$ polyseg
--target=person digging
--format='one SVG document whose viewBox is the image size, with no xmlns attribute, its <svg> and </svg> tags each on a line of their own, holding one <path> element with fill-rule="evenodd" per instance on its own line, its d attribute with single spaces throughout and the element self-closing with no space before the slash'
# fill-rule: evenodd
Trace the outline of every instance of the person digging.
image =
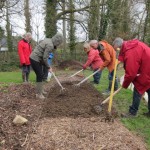
<svg viewBox="0 0 150 150">
<path fill-rule="evenodd" d="M 116 57 L 116 52 L 112 46 L 106 41 L 103 40 L 99 42 L 97 49 L 99 50 L 99 54 L 102 59 L 104 63 L 100 66 L 101 71 L 102 70 L 106 67 L 108 68 L 109 72 L 108 77 L 109 81 L 109 85 L 106 91 L 101 94 L 108 95 L 109 95 L 111 90 L 113 77 L 114 76 L 114 72 Z M 118 88 L 118 81 L 116 76 L 115 78 L 114 90 L 115 92 Z"/>
<path fill-rule="evenodd" d="M 36 75 L 36 98 L 41 99 L 45 99 L 45 97 L 46 96 L 42 95 L 47 93 L 43 90 L 43 72 L 42 68 L 43 70 L 43 65 L 47 66 L 48 72 L 52 72 L 52 69 L 49 63 L 48 62 L 49 54 L 55 50 L 56 50 L 56 46 L 57 48 L 63 41 L 63 36 L 59 33 L 58 33 L 56 34 L 51 38 L 46 38 L 37 45 L 33 51 L 30 56 L 30 59 L 31 65 Z"/>
<path fill-rule="evenodd" d="M 129 83 L 133 83 L 134 84 L 133 97 L 132 104 L 129 108 L 129 109 L 128 113 L 124 114 L 122 114 L 122 117 L 135 117 L 137 114 L 141 99 L 143 94 L 146 92 L 148 93 L 148 112 L 144 113 L 145 116 L 150 117 L 150 67 L 149 63 L 150 57 L 150 48 L 144 43 L 136 39 L 125 41 L 121 38 L 116 38 L 113 43 L 114 49 L 120 49 L 119 57 L 119 61 L 122 61 L 124 64 L 125 73 L 124 80 L 122 87 L 126 89 L 131 84 Z"/>
<path fill-rule="evenodd" d="M 99 69 L 99 65 L 100 67 L 103 63 L 102 59 L 100 58 L 98 50 L 96 50 L 91 47 L 90 47 L 89 43 L 84 43 L 83 48 L 84 48 L 84 52 L 88 54 L 87 55 L 88 57 L 86 62 L 83 66 L 83 70 L 84 70 L 89 66 L 91 67 L 94 72 L 98 70 L 99 70 L 96 74 L 93 75 L 94 80 L 93 81 L 92 83 L 97 84 L 99 84 L 100 79 L 101 75 L 101 69 L 100 71 Z"/>
</svg>

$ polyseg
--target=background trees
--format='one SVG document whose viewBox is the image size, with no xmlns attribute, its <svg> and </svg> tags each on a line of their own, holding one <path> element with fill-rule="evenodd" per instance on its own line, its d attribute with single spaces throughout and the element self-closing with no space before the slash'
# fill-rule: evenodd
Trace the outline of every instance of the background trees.
<svg viewBox="0 0 150 150">
<path fill-rule="evenodd" d="M 59 31 L 63 33 L 64 37 L 64 45 L 60 49 L 64 49 L 63 54 L 64 60 L 69 55 L 75 59 L 77 54 L 81 52 L 79 47 L 80 43 L 88 40 L 95 39 L 100 40 L 104 39 L 109 41 L 111 43 L 115 37 L 119 36 L 126 39 L 138 38 L 150 45 L 150 0 L 23 0 L 2 0 L 0 6 L 0 20 L 2 24 L 1 29 L 5 31 L 5 35 L 7 38 L 8 46 L 10 53 L 13 49 L 13 38 L 26 32 L 32 32 L 34 39 L 37 43 L 45 37 L 50 38 Z"/>
</svg>

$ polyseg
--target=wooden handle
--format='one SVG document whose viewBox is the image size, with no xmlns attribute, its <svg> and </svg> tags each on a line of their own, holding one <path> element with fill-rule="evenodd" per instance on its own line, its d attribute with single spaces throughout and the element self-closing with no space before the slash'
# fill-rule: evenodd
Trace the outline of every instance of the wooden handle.
<svg viewBox="0 0 150 150">
<path fill-rule="evenodd" d="M 110 96 L 104 100 L 101 104 L 102 105 L 108 102 L 110 98 Z M 120 88 L 113 93 L 113 96 L 119 92 L 122 88 L 121 86 Z"/>
</svg>

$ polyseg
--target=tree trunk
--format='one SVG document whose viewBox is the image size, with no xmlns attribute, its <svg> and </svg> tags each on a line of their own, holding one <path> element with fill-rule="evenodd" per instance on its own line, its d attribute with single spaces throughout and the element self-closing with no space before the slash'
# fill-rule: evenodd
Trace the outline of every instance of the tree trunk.
<svg viewBox="0 0 150 150">
<path fill-rule="evenodd" d="M 69 42 L 70 40 L 69 45 L 70 51 L 70 55 L 73 56 L 74 59 L 76 59 L 76 52 L 75 39 L 76 41 L 75 34 L 75 29 L 74 16 L 74 12 L 71 12 L 69 16 L 70 20 L 69 21 Z M 69 6 L 70 10 L 73 10 L 74 9 L 74 5 L 73 0 L 69 0 Z"/>
<path fill-rule="evenodd" d="M 56 8 L 57 4 L 57 1 L 55 0 L 47 0 L 46 3 L 46 12 L 45 25 L 45 29 L 46 29 L 45 33 L 47 38 L 50 38 L 56 34 L 57 30 L 57 24 L 56 26 L 57 22 L 57 17 L 56 19 L 57 12 Z"/>
<path fill-rule="evenodd" d="M 89 35 L 89 40 L 95 39 L 98 40 L 99 32 L 99 26 L 100 22 L 99 21 L 100 7 L 100 0 L 91 0 L 90 4 L 89 13 L 88 29 Z"/>
<path fill-rule="evenodd" d="M 13 47 L 12 38 L 12 32 L 10 23 L 9 14 L 9 7 L 6 7 L 6 29 L 7 37 L 7 41 L 8 51 L 11 52 L 13 51 Z M 7 0 L 6 2 L 6 6 L 9 6 L 9 1 Z"/>
<path fill-rule="evenodd" d="M 65 15 L 63 15 L 63 35 L 64 39 L 63 46 L 63 53 L 62 51 L 63 55 L 64 59 L 66 56 L 66 26 Z M 65 11 L 65 0 L 64 0 L 63 5 L 63 10 L 61 11 Z"/>
<path fill-rule="evenodd" d="M 144 27 L 143 38 L 143 42 L 146 42 L 149 46 L 150 44 L 150 0 L 146 0 L 146 14 Z"/>
<path fill-rule="evenodd" d="M 24 9 L 25 23 L 25 30 L 26 32 L 30 32 L 31 34 L 31 21 L 30 23 L 31 16 L 29 8 L 29 0 L 24 0 Z"/>
</svg>

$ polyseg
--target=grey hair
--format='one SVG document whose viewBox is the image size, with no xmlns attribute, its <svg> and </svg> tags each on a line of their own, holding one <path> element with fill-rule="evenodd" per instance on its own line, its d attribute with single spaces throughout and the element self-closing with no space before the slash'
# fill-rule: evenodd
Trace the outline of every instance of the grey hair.
<svg viewBox="0 0 150 150">
<path fill-rule="evenodd" d="M 123 39 L 119 37 L 117 37 L 113 42 L 113 46 L 121 47 L 123 43 Z"/>
<path fill-rule="evenodd" d="M 24 36 L 21 37 L 26 38 L 27 36 L 31 36 L 33 35 L 29 32 L 26 33 L 22 35 Z"/>
<path fill-rule="evenodd" d="M 86 42 L 85 42 L 83 46 L 85 48 L 90 49 L 90 44 Z"/>
<path fill-rule="evenodd" d="M 96 44 L 94 43 L 98 43 L 98 41 L 96 40 L 92 40 L 88 43 L 91 45 Z"/>
</svg>

